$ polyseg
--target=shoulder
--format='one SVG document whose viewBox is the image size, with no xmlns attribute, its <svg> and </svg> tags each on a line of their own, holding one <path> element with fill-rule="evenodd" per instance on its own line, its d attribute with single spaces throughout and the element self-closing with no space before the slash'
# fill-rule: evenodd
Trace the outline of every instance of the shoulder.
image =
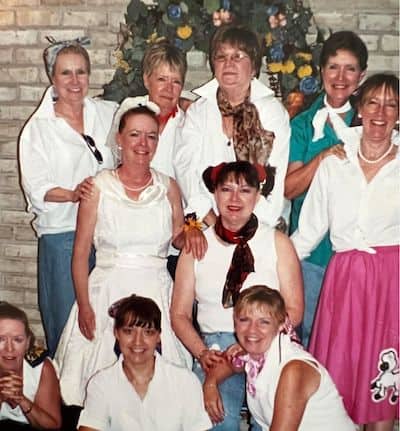
<svg viewBox="0 0 400 431">
<path fill-rule="evenodd" d="M 97 98 L 88 97 L 84 100 L 88 105 L 93 107 L 99 114 L 104 115 L 110 115 L 112 116 L 118 107 L 118 104 L 115 102 L 101 99 Z"/>
<path fill-rule="evenodd" d="M 179 382 L 180 386 L 186 385 L 184 386 L 190 385 L 195 386 L 201 388 L 201 384 L 197 377 L 192 371 L 185 367 L 181 367 L 175 364 L 169 362 L 158 356 L 158 360 L 164 370 L 165 374 L 174 382 Z"/>
<path fill-rule="evenodd" d="M 291 121 L 291 126 L 300 126 L 304 127 L 304 124 L 311 126 L 312 119 L 314 118 L 316 112 L 322 107 L 324 94 L 320 94 L 314 101 L 307 109 L 301 112 L 294 117 Z"/>
<path fill-rule="evenodd" d="M 320 382 L 320 375 L 316 368 L 306 361 L 301 359 L 292 359 L 284 365 L 280 375 L 279 384 L 284 387 L 290 392 L 300 394 L 305 394 L 309 398 L 318 389 Z"/>
<path fill-rule="evenodd" d="M 110 181 L 114 179 L 113 170 L 111 169 L 103 169 L 99 173 L 98 172 L 94 178 L 94 181 L 97 187 L 101 189 L 105 185 Z"/>
<path fill-rule="evenodd" d="M 173 183 L 177 186 L 175 180 L 172 179 L 172 178 L 165 174 L 155 169 L 151 169 L 152 174 L 155 181 L 163 185 L 168 189 L 169 191 L 171 186 L 174 187 Z"/>
</svg>

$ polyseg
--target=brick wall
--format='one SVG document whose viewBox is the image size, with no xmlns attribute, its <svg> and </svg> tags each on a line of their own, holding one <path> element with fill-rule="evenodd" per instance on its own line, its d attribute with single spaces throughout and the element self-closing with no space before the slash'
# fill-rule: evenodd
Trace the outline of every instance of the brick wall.
<svg viewBox="0 0 400 431">
<path fill-rule="evenodd" d="M 30 224 L 32 216 L 24 212 L 25 204 L 19 185 L 16 155 L 18 134 L 24 122 L 34 110 L 48 82 L 42 62 L 42 51 L 46 45 L 45 36 L 51 35 L 58 39 L 89 35 L 93 41 L 90 51 L 93 67 L 90 93 L 99 94 L 102 85 L 111 79 L 113 72 L 112 51 L 116 44 L 116 34 L 129 0 L 0 0 L 0 299 L 10 301 L 24 308 L 32 321 L 35 333 L 39 336 L 43 334 L 37 307 L 36 280 L 36 240 Z M 334 30 L 349 29 L 358 32 L 367 44 L 370 51 L 370 71 L 398 71 L 398 0 L 353 0 L 350 11 L 348 0 L 336 0 L 334 10 L 331 3 L 324 0 L 312 0 L 311 4 L 317 24 L 328 26 Z M 187 80 L 187 88 L 191 88 L 206 79 L 209 73 L 205 65 L 205 54 L 193 51 L 189 56 L 190 69 Z"/>
</svg>

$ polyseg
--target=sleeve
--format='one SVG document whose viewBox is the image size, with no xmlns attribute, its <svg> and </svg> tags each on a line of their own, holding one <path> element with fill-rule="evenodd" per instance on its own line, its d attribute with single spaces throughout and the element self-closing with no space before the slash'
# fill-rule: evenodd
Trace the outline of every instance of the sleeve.
<svg viewBox="0 0 400 431">
<path fill-rule="evenodd" d="M 190 371 L 185 370 L 185 384 L 180 386 L 182 390 L 181 396 L 183 403 L 183 419 L 182 423 L 183 425 L 182 429 L 186 431 L 204 431 L 212 428 L 212 424 L 204 406 L 202 386 L 198 378 Z"/>
<path fill-rule="evenodd" d="M 276 112 L 266 127 L 275 133 L 275 138 L 272 151 L 269 160 L 270 165 L 276 168 L 275 183 L 274 187 L 269 196 L 260 199 L 255 209 L 255 214 L 261 222 L 270 226 L 275 227 L 279 218 L 282 214 L 283 210 L 284 196 L 284 181 L 286 176 L 288 160 L 290 132 L 289 117 L 287 112 L 280 103 L 276 101 L 276 105 L 273 110 L 263 108 L 265 116 L 271 117 L 271 110 Z M 262 118 L 262 123 L 267 124 Z"/>
<path fill-rule="evenodd" d="M 190 106 L 186 113 L 186 117 L 183 126 L 178 129 L 174 155 L 174 167 L 177 181 L 182 193 L 186 206 L 185 213 L 196 212 L 197 216 L 202 220 L 213 206 L 212 198 L 205 187 L 202 178 L 203 165 L 202 161 L 203 149 L 206 144 L 204 130 L 202 126 L 202 112 L 198 108 L 198 101 Z"/>
<path fill-rule="evenodd" d="M 329 188 L 329 173 L 328 168 L 329 158 L 321 163 L 317 170 L 303 204 L 300 214 L 298 227 L 291 237 L 298 255 L 301 260 L 309 256 L 310 254 L 322 240 L 329 228 L 329 204 L 328 200 Z"/>
<path fill-rule="evenodd" d="M 107 400 L 110 395 L 106 389 L 106 383 L 102 377 L 102 372 L 94 375 L 89 381 L 87 386 L 86 397 L 83 410 L 81 411 L 77 428 L 80 426 L 84 426 L 100 430 L 107 430 L 110 416 L 108 407 Z"/>
<path fill-rule="evenodd" d="M 49 211 L 54 206 L 49 203 L 44 201 L 44 197 L 47 191 L 58 186 L 51 180 L 50 169 L 50 164 L 47 152 L 43 140 L 43 136 L 38 122 L 33 119 L 27 123 L 21 135 L 19 143 L 19 161 L 21 176 L 21 182 L 24 193 L 28 202 L 28 210 L 37 213 Z"/>
</svg>

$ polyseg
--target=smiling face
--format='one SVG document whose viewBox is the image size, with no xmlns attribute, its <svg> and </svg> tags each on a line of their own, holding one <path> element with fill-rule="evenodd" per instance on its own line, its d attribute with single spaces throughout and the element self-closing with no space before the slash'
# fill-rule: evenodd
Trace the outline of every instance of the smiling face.
<svg viewBox="0 0 400 431">
<path fill-rule="evenodd" d="M 5 319 L 0 319 L 0 373 L 6 371 L 22 372 L 23 359 L 28 349 L 30 340 L 26 333 L 24 324 L 20 320 L 4 318 Z"/>
<path fill-rule="evenodd" d="M 74 53 L 60 53 L 57 58 L 52 79 L 53 84 L 56 90 L 58 97 L 58 101 L 69 104 L 73 104 L 79 102 L 81 103 L 88 92 L 89 84 L 89 74 L 87 62 L 85 58 L 82 55 Z"/>
<path fill-rule="evenodd" d="M 214 55 L 213 60 L 214 73 L 221 89 L 228 93 L 234 90 L 240 93 L 246 92 L 255 73 L 250 57 L 243 51 L 227 43 L 221 43 Z"/>
<path fill-rule="evenodd" d="M 159 128 L 157 120 L 149 114 L 143 113 L 132 113 L 125 119 L 125 123 L 123 129 L 117 133 L 116 139 L 118 144 L 121 148 L 122 154 L 122 163 L 131 163 L 143 166 L 149 166 L 152 159 L 155 153 L 157 146 L 159 134 Z"/>
<path fill-rule="evenodd" d="M 362 103 L 359 109 L 359 113 L 362 118 L 363 132 L 363 138 L 371 142 L 381 143 L 384 147 L 390 142 L 392 133 L 396 123 L 399 119 L 399 96 L 393 92 L 394 91 L 384 85 L 371 91 L 363 97 Z"/>
<path fill-rule="evenodd" d="M 215 198 L 223 226 L 227 229 L 236 232 L 246 224 L 254 210 L 255 206 L 258 201 L 260 194 L 257 188 L 250 186 L 241 175 L 237 182 L 233 174 L 228 176 L 226 180 L 222 184 L 218 184 L 215 190 Z"/>
<path fill-rule="evenodd" d="M 241 346 L 254 358 L 258 358 L 267 352 L 273 340 L 280 330 L 281 328 L 281 324 L 276 316 L 268 305 L 264 304 L 253 303 L 244 306 L 234 314 L 234 322 L 236 335 Z"/>
<path fill-rule="evenodd" d="M 179 71 L 167 64 L 161 64 L 149 75 L 145 74 L 143 78 L 144 80 L 144 84 L 149 94 L 149 99 L 159 106 L 162 115 L 166 115 L 172 111 L 177 105 L 183 86 L 183 79 Z"/>
<path fill-rule="evenodd" d="M 154 359 L 154 353 L 158 344 L 161 342 L 160 333 L 158 330 L 153 327 L 145 327 L 124 325 L 120 328 L 114 330 L 114 334 L 119 344 L 120 350 L 124 356 L 124 360 L 133 365 L 145 364 Z"/>
<path fill-rule="evenodd" d="M 321 68 L 321 74 L 324 88 L 326 92 L 328 102 L 333 108 L 338 108 L 344 105 L 352 94 L 357 88 L 365 73 L 361 70 L 358 59 L 350 51 L 338 49 L 335 55 L 329 57 L 327 63 Z"/>
</svg>

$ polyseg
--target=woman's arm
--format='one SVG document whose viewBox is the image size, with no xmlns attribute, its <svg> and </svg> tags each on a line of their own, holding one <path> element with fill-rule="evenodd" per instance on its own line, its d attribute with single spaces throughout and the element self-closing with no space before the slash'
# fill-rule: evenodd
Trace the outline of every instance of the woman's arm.
<svg viewBox="0 0 400 431">
<path fill-rule="evenodd" d="M 295 326 L 301 323 L 303 318 L 304 306 L 304 298 L 303 283 L 300 265 L 300 263 L 293 245 L 291 241 L 286 235 L 279 231 L 275 231 L 275 242 L 277 257 L 277 271 L 280 288 L 280 292 L 285 302 L 286 307 L 291 323 Z"/>
<path fill-rule="evenodd" d="M 89 301 L 88 284 L 88 276 L 89 272 L 88 261 L 92 245 L 97 216 L 97 210 L 100 192 L 96 187 L 92 198 L 87 200 L 82 200 L 79 206 L 77 221 L 77 226 L 74 244 L 72 260 L 72 274 L 77 302 L 79 310 L 78 320 L 81 332 L 89 340 L 93 339 L 95 328 L 95 316 Z"/>
<path fill-rule="evenodd" d="M 184 249 L 186 253 L 192 252 L 194 258 L 199 260 L 203 258 L 207 248 L 207 242 L 203 233 L 200 229 L 192 228 L 186 232 L 183 228 L 184 221 L 181 195 L 178 184 L 170 177 L 170 184 L 168 192 L 168 198 L 172 207 L 173 225 L 173 237 L 172 242 L 175 248 L 180 249 Z"/>
<path fill-rule="evenodd" d="M 319 386 L 320 382 L 320 374 L 311 365 L 299 360 L 294 360 L 286 364 L 281 373 L 276 391 L 272 421 L 269 431 L 297 431 L 299 427 L 310 397 L 315 393 Z"/>
<path fill-rule="evenodd" d="M 101 431 L 90 427 L 84 426 L 80 426 L 78 430 L 79 431 Z"/>
<path fill-rule="evenodd" d="M 342 144 L 337 144 L 322 151 L 307 163 L 297 161 L 289 163 L 288 169 L 285 181 L 285 197 L 288 199 L 293 199 L 304 193 L 309 188 L 318 167 L 323 159 L 330 155 L 335 155 L 340 158 L 344 158 L 346 155 Z"/>
</svg>

